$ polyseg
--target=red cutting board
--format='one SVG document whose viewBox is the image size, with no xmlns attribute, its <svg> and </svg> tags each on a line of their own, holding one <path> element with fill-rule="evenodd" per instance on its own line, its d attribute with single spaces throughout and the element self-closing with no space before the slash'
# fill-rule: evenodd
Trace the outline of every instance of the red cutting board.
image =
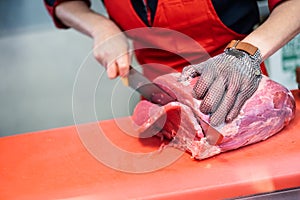
<svg viewBox="0 0 300 200">
<path fill-rule="evenodd" d="M 300 91 L 293 91 L 297 103 L 296 118 L 282 131 L 269 139 L 265 141 L 236 150 L 224 153 L 208 159 L 200 161 L 193 160 L 188 153 L 177 154 L 181 151 L 167 149 L 157 153 L 160 143 L 158 138 L 139 139 L 128 135 L 134 133 L 131 126 L 129 117 L 116 120 L 109 120 L 100 122 L 60 128 L 0 138 L 0 200 L 13 199 L 72 199 L 190 199 L 194 198 L 201 199 L 221 199 L 272 191 L 300 186 L 300 136 L 299 132 L 300 118 Z"/>
</svg>

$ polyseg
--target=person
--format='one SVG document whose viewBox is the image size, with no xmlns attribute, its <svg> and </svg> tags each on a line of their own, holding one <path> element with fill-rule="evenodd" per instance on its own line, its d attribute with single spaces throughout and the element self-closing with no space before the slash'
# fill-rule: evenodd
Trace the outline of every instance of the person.
<svg viewBox="0 0 300 200">
<path fill-rule="evenodd" d="M 224 1 L 218 0 L 108 0 L 103 1 L 109 17 L 97 13 L 90 8 L 90 0 L 45 0 L 45 4 L 57 28 L 73 28 L 91 37 L 94 42 L 93 54 L 97 61 L 105 67 L 109 78 L 126 77 L 130 68 L 132 56 L 129 51 L 129 37 L 137 47 L 135 53 L 138 62 L 143 65 L 149 63 L 158 63 L 182 72 L 180 79 L 182 81 L 191 77 L 200 76 L 193 89 L 194 97 L 203 100 L 199 108 L 203 113 L 211 115 L 210 121 L 212 125 L 218 126 L 223 123 L 232 121 L 238 114 L 245 101 L 252 96 L 258 87 L 262 74 L 267 72 L 261 63 L 278 50 L 300 32 L 300 0 L 268 0 L 270 14 L 266 20 L 260 24 L 259 12 L 256 0 L 228 0 Z M 160 31 L 151 31 L 157 27 L 176 31 L 188 36 L 198 43 L 212 57 L 202 60 L 197 59 L 197 55 L 201 57 L 197 48 L 184 40 L 168 37 Z M 130 30 L 144 28 L 141 34 L 130 33 Z M 155 70 L 145 67 L 144 73 L 150 75 Z M 189 56 L 188 61 L 175 53 L 178 52 Z M 107 43 L 102 43 L 115 35 L 119 36 Z M 101 48 L 95 48 L 101 43 Z M 169 51 L 170 46 L 175 47 Z M 128 34 L 122 31 L 129 31 Z"/>
</svg>

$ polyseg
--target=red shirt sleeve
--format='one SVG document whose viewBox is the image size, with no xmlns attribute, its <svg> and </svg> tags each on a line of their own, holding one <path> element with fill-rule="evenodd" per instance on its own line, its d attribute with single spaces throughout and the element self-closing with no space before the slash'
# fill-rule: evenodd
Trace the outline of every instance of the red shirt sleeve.
<svg viewBox="0 0 300 200">
<path fill-rule="evenodd" d="M 44 3 L 48 12 L 52 18 L 52 19 L 54 23 L 57 28 L 69 28 L 61 22 L 56 16 L 55 14 L 55 10 L 56 6 L 63 2 L 70 1 L 74 1 L 72 0 L 44 0 Z M 90 7 L 91 3 L 90 0 L 80 0 L 84 2 Z"/>
<path fill-rule="evenodd" d="M 286 0 L 268 0 L 268 3 L 270 11 L 271 11 L 280 3 Z"/>
</svg>

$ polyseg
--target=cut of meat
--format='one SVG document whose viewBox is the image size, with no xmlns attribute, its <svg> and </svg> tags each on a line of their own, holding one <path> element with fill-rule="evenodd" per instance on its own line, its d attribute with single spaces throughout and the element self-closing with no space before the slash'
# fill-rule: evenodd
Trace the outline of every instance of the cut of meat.
<svg viewBox="0 0 300 200">
<path fill-rule="evenodd" d="M 179 73 L 173 73 L 158 77 L 153 81 L 164 89 L 172 96 L 176 96 L 178 102 L 172 102 L 164 106 L 160 106 L 144 100 L 139 103 L 135 109 L 132 117 L 137 129 L 143 138 L 155 135 L 162 136 L 170 140 L 169 145 L 190 152 L 195 159 L 203 159 L 220 153 L 264 140 L 277 133 L 292 120 L 295 114 L 295 101 L 290 91 L 281 85 L 264 76 L 261 81 L 259 87 L 252 97 L 246 101 L 239 114 L 232 122 L 220 125 L 217 129 L 221 132 L 224 137 L 222 142 L 218 145 L 211 145 L 206 141 L 205 133 L 199 123 L 199 118 L 209 122 L 209 116 L 204 114 L 199 111 L 200 101 L 192 97 L 192 87 L 198 78 L 191 79 L 184 82 L 178 82 Z"/>
</svg>

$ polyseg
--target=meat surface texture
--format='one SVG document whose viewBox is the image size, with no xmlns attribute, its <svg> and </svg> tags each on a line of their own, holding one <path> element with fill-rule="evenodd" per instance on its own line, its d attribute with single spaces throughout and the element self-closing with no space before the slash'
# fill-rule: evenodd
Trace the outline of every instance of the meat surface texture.
<svg viewBox="0 0 300 200">
<path fill-rule="evenodd" d="M 137 129 L 143 137 L 148 137 L 156 135 L 169 139 L 170 141 L 167 146 L 172 146 L 191 153 L 193 158 L 198 159 L 204 159 L 226 151 L 236 149 L 254 143 L 265 140 L 283 129 L 293 118 L 295 114 L 295 102 L 291 92 L 286 88 L 279 84 L 264 76 L 261 81 L 259 87 L 252 97 L 246 101 L 239 114 L 232 122 L 223 124 L 216 128 L 221 132 L 224 137 L 221 143 L 217 145 L 210 145 L 207 141 L 205 135 L 205 128 L 201 126 L 198 119 L 200 118 L 205 121 L 209 122 L 209 115 L 202 114 L 199 110 L 201 100 L 194 99 L 192 96 L 192 89 L 198 78 L 191 79 L 184 82 L 178 82 L 179 73 L 173 73 L 160 76 L 153 81 L 162 87 L 171 95 L 176 97 L 178 101 L 169 103 L 163 106 L 159 106 L 148 101 L 144 100 L 138 103 L 135 109 L 132 117 Z"/>
</svg>

